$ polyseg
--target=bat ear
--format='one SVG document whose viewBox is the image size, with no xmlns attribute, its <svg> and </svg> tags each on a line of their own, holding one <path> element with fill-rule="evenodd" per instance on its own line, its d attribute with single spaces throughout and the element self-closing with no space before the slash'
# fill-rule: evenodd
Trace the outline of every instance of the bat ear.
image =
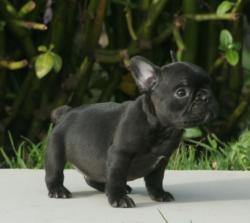
<svg viewBox="0 0 250 223">
<path fill-rule="evenodd" d="M 132 75 L 135 80 L 135 81 L 141 92 L 146 92 L 151 90 L 158 84 L 159 78 L 160 68 L 149 61 L 145 58 L 140 56 L 136 56 L 131 58 L 129 67 L 131 71 Z"/>
</svg>

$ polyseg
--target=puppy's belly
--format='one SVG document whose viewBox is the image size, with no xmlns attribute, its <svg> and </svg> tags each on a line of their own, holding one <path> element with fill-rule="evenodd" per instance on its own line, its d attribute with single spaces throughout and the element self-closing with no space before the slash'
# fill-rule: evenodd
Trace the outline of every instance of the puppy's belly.
<svg viewBox="0 0 250 223">
<path fill-rule="evenodd" d="M 165 158 L 164 156 L 157 156 L 149 154 L 139 158 L 135 158 L 132 162 L 130 167 L 129 167 L 127 180 L 129 181 L 137 179 L 145 176 L 154 170 L 157 166 L 161 160 Z M 106 182 L 106 171 L 105 162 L 96 162 L 99 165 L 93 165 L 94 163 L 92 159 L 92 162 L 88 164 L 87 162 L 71 162 L 75 168 L 85 176 L 89 178 L 98 182 Z M 82 164 L 84 163 L 85 165 Z"/>
<path fill-rule="evenodd" d="M 87 177 L 92 180 L 94 180 L 98 182 L 105 182 L 106 180 L 106 172 L 105 159 L 99 159 L 99 160 L 92 157 L 93 158 L 79 157 L 75 158 L 77 157 L 71 158 L 67 160 L 80 172 L 86 177 Z"/>
<path fill-rule="evenodd" d="M 154 170 L 157 166 L 161 160 L 165 158 L 164 156 L 158 156 L 150 154 L 151 155 L 146 155 L 142 157 L 138 158 L 136 158 L 133 160 L 129 169 L 128 177 L 127 179 L 128 181 L 137 179 L 145 176 Z"/>
<path fill-rule="evenodd" d="M 106 181 L 106 179 L 105 174 L 99 173 L 91 173 L 85 168 L 83 169 L 82 167 L 81 169 L 78 167 L 74 165 L 73 165 L 76 170 L 85 177 L 87 177 L 89 179 L 93 180 L 97 182 L 105 183 Z"/>
</svg>

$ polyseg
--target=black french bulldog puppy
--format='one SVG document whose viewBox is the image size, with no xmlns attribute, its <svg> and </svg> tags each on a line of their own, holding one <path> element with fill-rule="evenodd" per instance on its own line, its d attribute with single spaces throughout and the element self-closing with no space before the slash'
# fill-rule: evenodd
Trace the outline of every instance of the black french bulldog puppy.
<svg viewBox="0 0 250 223">
<path fill-rule="evenodd" d="M 130 65 L 130 70 L 138 86 L 143 93 L 134 101 L 128 101 L 120 104 L 111 102 L 96 104 L 74 108 L 67 106 L 60 107 L 52 112 L 52 118 L 56 124 L 49 138 L 46 160 L 46 182 L 50 197 L 57 198 L 67 198 L 72 195 L 63 185 L 64 177 L 63 173 L 65 162 L 68 161 L 78 168 L 85 176 L 86 182 L 91 186 L 98 190 L 106 193 L 109 203 L 114 207 L 134 207 L 135 203 L 127 194 L 132 190 L 125 182 L 143 177 L 149 194 L 153 200 L 161 202 L 175 200 L 169 192 L 164 191 L 162 185 L 165 168 L 171 155 L 178 146 L 180 142 L 184 128 L 201 125 L 210 121 L 217 115 L 217 104 L 210 88 L 210 80 L 207 74 L 198 66 L 184 62 L 176 62 L 160 67 L 139 56 L 131 58 Z"/>
</svg>

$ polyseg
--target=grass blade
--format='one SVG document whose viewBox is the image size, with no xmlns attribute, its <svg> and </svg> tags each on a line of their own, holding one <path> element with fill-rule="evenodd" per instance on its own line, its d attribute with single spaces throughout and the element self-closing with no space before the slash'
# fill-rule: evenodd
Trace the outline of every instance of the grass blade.
<svg viewBox="0 0 250 223">
<path fill-rule="evenodd" d="M 8 166 L 9 168 L 13 168 L 14 167 L 11 160 L 9 158 L 1 146 L 0 151 L 1 153 L 4 159 L 4 160 Z"/>
</svg>

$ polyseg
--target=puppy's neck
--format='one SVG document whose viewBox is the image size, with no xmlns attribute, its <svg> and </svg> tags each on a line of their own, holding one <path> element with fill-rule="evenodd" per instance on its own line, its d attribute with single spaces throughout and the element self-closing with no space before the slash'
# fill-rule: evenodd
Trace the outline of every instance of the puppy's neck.
<svg viewBox="0 0 250 223">
<path fill-rule="evenodd" d="M 147 121 L 152 128 L 169 128 L 167 127 L 162 125 L 162 124 L 158 118 L 156 114 L 154 105 L 151 99 L 151 96 L 149 92 L 148 94 L 144 94 L 139 97 L 138 99 L 140 100 L 142 108 L 142 112 L 146 115 Z"/>
<path fill-rule="evenodd" d="M 141 100 L 142 110 L 146 116 L 147 120 L 150 125 L 150 126 L 155 127 L 160 125 L 160 123 L 156 116 L 155 109 L 150 97 L 150 94 L 144 94 L 139 97 L 140 102 Z"/>
<path fill-rule="evenodd" d="M 183 133 L 183 130 L 179 129 L 177 129 L 171 125 L 167 126 L 161 124 L 155 113 L 155 110 L 152 102 L 150 98 L 150 95 L 143 95 L 138 98 L 141 104 L 142 111 L 145 115 L 148 123 L 150 127 L 149 132 L 149 138 L 151 143 L 152 151 L 153 153 L 166 156 L 168 157 L 177 147 L 179 143 Z"/>
<path fill-rule="evenodd" d="M 167 130 L 167 129 L 171 131 L 176 130 L 177 130 L 176 128 L 170 125 L 168 126 L 162 124 L 157 116 L 156 112 L 155 111 L 154 105 L 151 99 L 151 95 L 149 94 L 143 94 L 138 98 L 141 103 L 142 107 L 142 111 L 146 116 L 147 120 L 151 127 L 159 129 L 163 129 Z"/>
</svg>

